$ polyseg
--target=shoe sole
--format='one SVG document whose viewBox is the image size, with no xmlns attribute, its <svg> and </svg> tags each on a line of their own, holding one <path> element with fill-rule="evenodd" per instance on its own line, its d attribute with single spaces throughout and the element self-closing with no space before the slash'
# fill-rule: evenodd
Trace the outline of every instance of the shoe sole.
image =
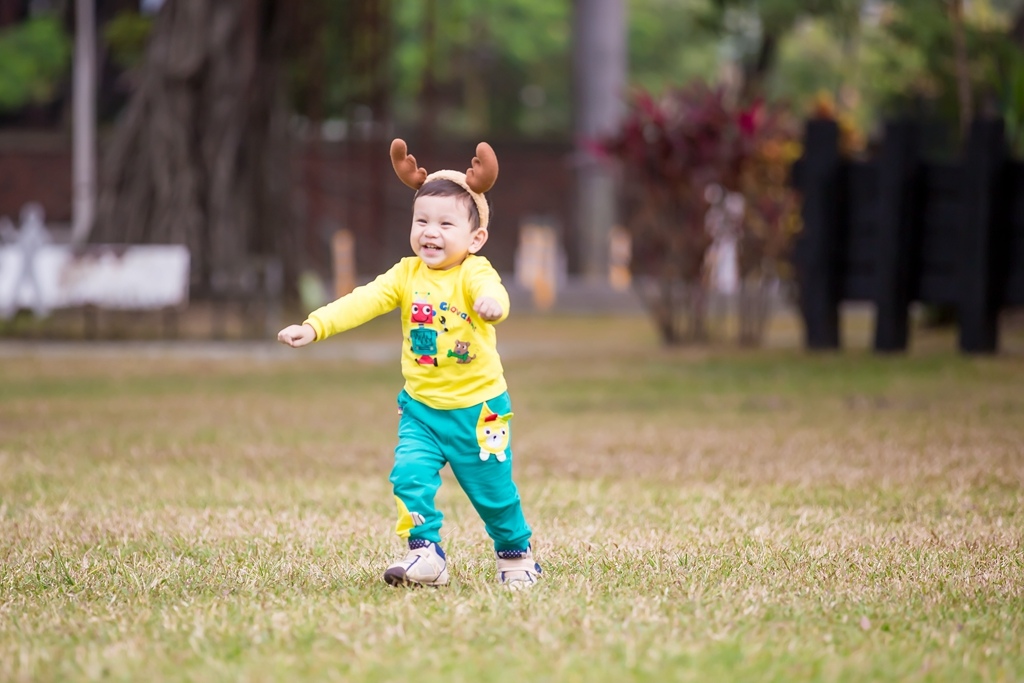
<svg viewBox="0 0 1024 683">
<path fill-rule="evenodd" d="M 436 580 L 431 582 L 415 581 L 408 578 L 405 569 L 400 567 L 386 569 L 383 577 L 385 582 L 389 585 L 399 587 L 418 587 L 422 586 L 437 587 L 443 586 L 448 584 L 448 577 L 444 574 Z"/>
</svg>

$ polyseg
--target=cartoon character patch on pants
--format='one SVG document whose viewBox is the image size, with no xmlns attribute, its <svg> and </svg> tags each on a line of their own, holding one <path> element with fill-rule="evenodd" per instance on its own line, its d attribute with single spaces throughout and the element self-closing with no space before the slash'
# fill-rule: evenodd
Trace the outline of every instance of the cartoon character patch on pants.
<svg viewBox="0 0 1024 683">
<path fill-rule="evenodd" d="M 498 462 L 504 462 L 506 458 L 506 450 L 508 446 L 510 436 L 509 421 L 513 416 L 512 412 L 501 415 L 494 413 L 484 401 L 477 424 L 477 439 L 481 449 L 479 454 L 482 461 L 488 460 L 491 454 L 495 455 Z"/>
</svg>

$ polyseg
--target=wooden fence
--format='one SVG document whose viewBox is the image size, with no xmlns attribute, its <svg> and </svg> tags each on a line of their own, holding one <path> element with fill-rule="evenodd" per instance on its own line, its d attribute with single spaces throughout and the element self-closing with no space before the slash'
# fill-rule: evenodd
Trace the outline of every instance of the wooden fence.
<svg viewBox="0 0 1024 683">
<path fill-rule="evenodd" d="M 873 302 L 876 308 L 875 351 L 901 351 L 907 349 L 910 305 L 915 302 L 951 306 L 956 309 L 960 350 L 973 354 L 997 351 L 1000 311 L 1024 304 L 1024 165 L 1008 157 L 1002 120 L 977 121 L 972 125 L 962 161 L 955 163 L 937 163 L 922 159 L 920 127 L 912 122 L 889 123 L 877 156 L 867 160 L 848 160 L 839 153 L 839 131 L 834 121 L 814 120 L 807 124 L 804 155 L 794 168 L 794 181 L 802 195 L 803 230 L 794 250 L 802 310 L 808 349 L 832 349 L 840 347 L 839 304 L 845 301 Z"/>
</svg>

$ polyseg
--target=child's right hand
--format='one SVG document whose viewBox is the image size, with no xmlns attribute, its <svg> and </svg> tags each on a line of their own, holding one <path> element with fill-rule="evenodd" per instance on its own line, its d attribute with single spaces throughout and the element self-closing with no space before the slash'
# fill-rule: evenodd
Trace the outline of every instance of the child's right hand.
<svg viewBox="0 0 1024 683">
<path fill-rule="evenodd" d="M 316 338 L 316 332 L 309 324 L 295 325 L 293 324 L 283 329 L 279 332 L 277 337 L 279 342 L 294 347 L 301 347 L 313 342 Z"/>
</svg>

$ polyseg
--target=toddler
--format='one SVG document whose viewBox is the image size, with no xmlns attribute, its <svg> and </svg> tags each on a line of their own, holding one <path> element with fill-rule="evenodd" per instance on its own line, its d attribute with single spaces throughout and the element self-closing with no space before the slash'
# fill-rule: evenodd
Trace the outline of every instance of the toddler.
<svg viewBox="0 0 1024 683">
<path fill-rule="evenodd" d="M 489 145 L 480 142 L 467 173 L 445 170 L 428 174 L 407 151 L 406 143 L 398 138 L 391 143 L 391 159 L 399 179 L 416 191 L 409 242 L 413 253 L 368 284 L 311 313 L 302 325 L 290 325 L 277 334 L 280 342 L 297 348 L 356 327 L 398 307 L 402 313 L 404 338 L 401 363 L 406 384 L 398 396 L 399 424 L 395 460 L 390 478 L 398 510 L 396 533 L 408 541 L 408 553 L 385 570 L 383 578 L 390 585 L 446 585 L 449 579 L 446 556 L 441 546 L 442 513 L 434 506 L 442 469 L 447 463 L 483 521 L 495 548 L 498 581 L 514 589 L 532 586 L 542 573 L 530 549 L 531 530 L 523 515 L 518 490 L 512 478 L 511 404 L 496 344 L 495 325 L 508 317 L 509 297 L 492 265 L 478 253 L 489 238 L 490 205 L 484 193 L 493 187 L 498 174 L 497 158 Z"/>
</svg>

